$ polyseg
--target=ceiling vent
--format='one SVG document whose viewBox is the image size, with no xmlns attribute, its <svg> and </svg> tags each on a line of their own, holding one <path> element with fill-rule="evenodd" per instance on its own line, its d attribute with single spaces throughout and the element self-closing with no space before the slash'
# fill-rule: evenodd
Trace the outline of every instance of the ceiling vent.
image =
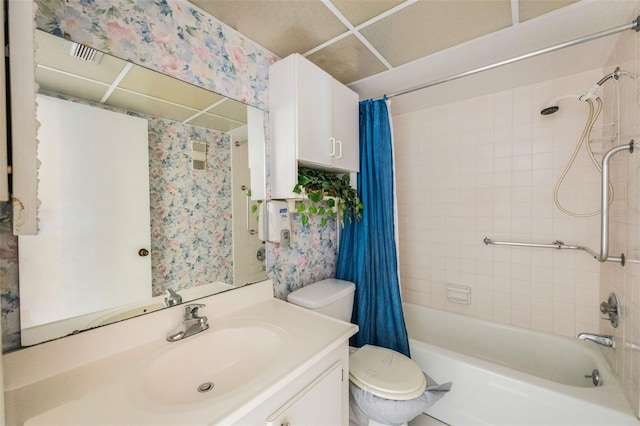
<svg viewBox="0 0 640 426">
<path fill-rule="evenodd" d="M 87 62 L 95 63 L 99 63 L 102 58 L 103 53 L 85 45 L 78 43 L 69 41 L 65 41 L 65 45 L 64 49 L 73 57 Z"/>
</svg>

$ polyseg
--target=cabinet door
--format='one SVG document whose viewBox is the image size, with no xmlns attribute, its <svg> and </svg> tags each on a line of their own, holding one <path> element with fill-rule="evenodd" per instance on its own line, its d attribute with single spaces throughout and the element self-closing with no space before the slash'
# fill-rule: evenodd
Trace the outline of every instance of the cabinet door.
<svg viewBox="0 0 640 426">
<path fill-rule="evenodd" d="M 343 370 L 341 362 L 337 362 L 328 369 L 267 419 L 266 426 L 302 425 L 309 426 L 337 426 L 342 424 L 342 390 Z"/>
<path fill-rule="evenodd" d="M 297 143 L 297 157 L 300 162 L 309 164 L 329 167 L 333 166 L 333 151 L 334 145 L 333 138 L 332 93 L 333 80 L 331 76 L 300 55 L 297 62 L 297 92 L 296 96 L 297 106 L 297 132 L 298 136 Z"/>
<path fill-rule="evenodd" d="M 354 172 L 359 171 L 359 101 L 358 94 L 347 87 L 334 80 L 333 83 L 333 126 L 334 136 L 336 140 L 336 151 L 333 164 L 335 169 Z"/>
</svg>

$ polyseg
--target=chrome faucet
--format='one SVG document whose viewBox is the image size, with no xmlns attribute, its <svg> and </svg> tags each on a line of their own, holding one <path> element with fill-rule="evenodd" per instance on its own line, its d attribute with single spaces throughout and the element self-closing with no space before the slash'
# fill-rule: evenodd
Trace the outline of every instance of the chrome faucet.
<svg viewBox="0 0 640 426">
<path fill-rule="evenodd" d="M 580 333 L 577 337 L 581 340 L 588 340 L 604 346 L 614 348 L 615 344 L 614 337 L 610 335 L 604 335 L 585 333 Z"/>
<path fill-rule="evenodd" d="M 169 307 L 177 305 L 182 303 L 182 298 L 178 293 L 173 290 L 169 288 L 166 291 L 166 293 L 167 297 L 165 297 L 164 302 L 165 307 Z"/>
<path fill-rule="evenodd" d="M 208 329 L 209 327 L 207 316 L 198 316 L 198 309 L 204 307 L 204 304 L 189 304 L 185 306 L 184 319 L 177 329 L 167 335 L 166 339 L 170 342 L 178 341 Z"/>
</svg>

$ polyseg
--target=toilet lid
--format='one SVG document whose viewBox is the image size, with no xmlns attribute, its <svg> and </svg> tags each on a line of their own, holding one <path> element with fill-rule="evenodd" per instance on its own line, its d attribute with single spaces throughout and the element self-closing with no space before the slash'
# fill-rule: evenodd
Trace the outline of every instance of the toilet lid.
<svg viewBox="0 0 640 426">
<path fill-rule="evenodd" d="M 349 370 L 350 380 L 358 387 L 378 397 L 394 400 L 407 400 L 416 398 L 423 394 L 426 388 L 426 379 L 420 367 L 408 357 L 398 352 L 377 346 L 366 345 L 349 357 Z"/>
</svg>

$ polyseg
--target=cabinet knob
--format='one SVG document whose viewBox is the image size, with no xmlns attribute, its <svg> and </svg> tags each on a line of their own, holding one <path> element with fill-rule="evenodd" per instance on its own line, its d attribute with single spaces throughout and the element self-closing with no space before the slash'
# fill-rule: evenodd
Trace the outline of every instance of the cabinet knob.
<svg viewBox="0 0 640 426">
<path fill-rule="evenodd" d="M 149 250 L 143 248 L 138 251 L 138 255 L 142 257 L 145 257 L 149 255 Z"/>
<path fill-rule="evenodd" d="M 286 422 L 281 423 L 281 426 L 291 426 L 291 423 L 288 421 L 284 421 Z"/>
</svg>

